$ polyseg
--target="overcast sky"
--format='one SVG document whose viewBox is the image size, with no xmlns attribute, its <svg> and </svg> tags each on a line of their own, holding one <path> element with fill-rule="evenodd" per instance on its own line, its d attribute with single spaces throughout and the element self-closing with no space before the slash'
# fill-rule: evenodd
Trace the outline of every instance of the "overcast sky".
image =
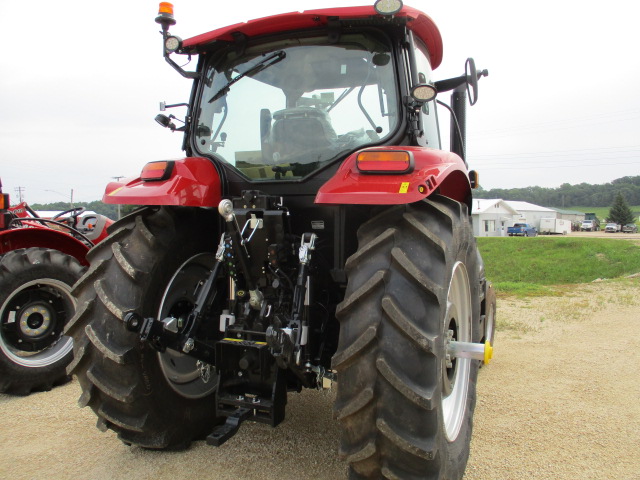
<svg viewBox="0 0 640 480">
<path fill-rule="evenodd" d="M 504 1 L 459 1 L 430 2 L 415 0 L 406 3 L 429 14 L 440 28 L 444 45 L 444 62 L 435 72 L 436 80 L 462 74 L 466 57 L 473 56 L 479 68 L 488 68 L 490 76 L 481 80 L 479 102 L 468 111 L 468 157 L 471 168 L 478 170 L 483 188 L 534 186 L 556 187 L 564 183 L 605 183 L 622 176 L 640 175 L 640 58 L 636 51 L 640 43 L 635 2 L 615 0 L 602 4 L 573 0 L 524 2 Z M 0 0 L 0 31 L 5 41 L 0 63 L 0 174 L 5 192 L 17 200 L 16 187 L 23 187 L 25 199 L 32 203 L 68 200 L 73 189 L 75 201 L 99 200 L 111 176 L 136 176 L 147 161 L 179 157 L 182 135 L 163 129 L 152 120 L 158 112 L 158 101 L 187 102 L 190 84 L 164 62 L 158 24 L 154 23 L 159 2 L 148 0 L 96 2 L 84 0 L 34 1 Z M 184 39 L 232 23 L 289 11 L 363 4 L 367 2 L 295 0 L 258 1 L 174 0 L 177 24 L 170 30 Z"/>
</svg>

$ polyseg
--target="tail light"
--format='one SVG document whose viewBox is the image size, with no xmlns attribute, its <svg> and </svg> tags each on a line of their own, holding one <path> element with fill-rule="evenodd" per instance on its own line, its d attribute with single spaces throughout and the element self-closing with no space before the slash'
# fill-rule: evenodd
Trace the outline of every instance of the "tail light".
<svg viewBox="0 0 640 480">
<path fill-rule="evenodd" d="M 414 168 L 414 161 L 411 152 L 405 151 L 390 151 L 386 150 L 374 151 L 369 151 L 359 152 L 356 158 L 356 164 L 358 169 L 361 173 L 382 174 L 404 174 L 412 172 Z"/>
<path fill-rule="evenodd" d="M 8 209 L 10 205 L 9 194 L 0 194 L 0 210 Z"/>
<path fill-rule="evenodd" d="M 160 181 L 168 179 L 171 175 L 173 169 L 174 161 L 157 161 L 155 162 L 150 162 L 145 165 L 142 171 L 140 176 L 143 181 Z"/>
</svg>

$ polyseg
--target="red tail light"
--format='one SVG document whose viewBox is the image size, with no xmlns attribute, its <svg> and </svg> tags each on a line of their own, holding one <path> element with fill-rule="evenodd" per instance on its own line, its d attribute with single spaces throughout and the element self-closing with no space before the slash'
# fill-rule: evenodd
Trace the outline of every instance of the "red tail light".
<svg viewBox="0 0 640 480">
<path fill-rule="evenodd" d="M 363 173 L 386 174 L 401 174 L 413 172 L 414 164 L 413 157 L 411 153 L 407 151 L 396 151 L 380 150 L 378 151 L 365 151 L 358 154 L 356 160 L 356 164 L 359 171 Z"/>
<path fill-rule="evenodd" d="M 155 162 L 151 162 L 146 164 L 143 169 L 140 176 L 143 181 L 160 181 L 168 179 L 171 175 L 173 169 L 174 161 L 157 161 Z"/>
</svg>

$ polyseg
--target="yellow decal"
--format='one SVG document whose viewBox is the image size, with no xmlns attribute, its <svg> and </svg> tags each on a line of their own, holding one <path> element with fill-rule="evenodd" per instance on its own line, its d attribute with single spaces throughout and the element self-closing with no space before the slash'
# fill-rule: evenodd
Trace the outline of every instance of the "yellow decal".
<svg viewBox="0 0 640 480">
<path fill-rule="evenodd" d="M 402 182 L 399 191 L 399 193 L 407 193 L 408 191 L 409 186 L 409 182 Z"/>
<path fill-rule="evenodd" d="M 123 188 L 125 187 L 120 187 L 116 189 L 109 193 L 109 197 L 110 196 L 115 194 Z"/>
<path fill-rule="evenodd" d="M 255 341 L 247 340 L 232 338 L 223 338 L 223 341 L 242 342 L 249 343 L 247 344 L 262 345 L 267 345 L 267 343 L 265 342 Z"/>
</svg>

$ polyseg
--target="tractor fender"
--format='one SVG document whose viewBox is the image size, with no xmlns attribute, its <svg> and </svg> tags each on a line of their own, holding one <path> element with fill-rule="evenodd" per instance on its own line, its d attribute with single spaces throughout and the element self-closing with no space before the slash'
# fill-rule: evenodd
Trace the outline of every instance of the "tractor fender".
<svg viewBox="0 0 640 480">
<path fill-rule="evenodd" d="M 71 256 L 75 258 L 84 266 L 89 266 L 86 257 L 89 247 L 77 239 L 63 232 L 48 228 L 29 227 L 7 230 L 0 232 L 0 256 L 17 249 L 37 247 L 54 249 Z"/>
<path fill-rule="evenodd" d="M 411 203 L 424 199 L 436 191 L 440 194 L 469 205 L 471 197 L 471 187 L 466 166 L 462 159 L 456 154 L 424 147 L 406 146 L 383 146 L 359 150 L 348 156 L 334 175 L 319 189 L 314 203 L 323 204 L 347 204 L 394 205 Z M 403 174 L 362 173 L 358 169 L 356 162 L 357 154 L 368 150 L 379 151 L 383 150 L 398 151 L 407 151 L 412 155 L 414 164 L 413 171 Z"/>
<path fill-rule="evenodd" d="M 186 157 L 188 158 L 166 161 L 170 164 L 168 178 L 160 180 L 143 180 L 140 176 L 127 179 L 123 182 L 112 182 L 107 185 L 103 198 L 103 202 L 110 204 L 143 205 L 159 205 L 209 207 L 217 206 L 221 199 L 221 183 L 219 174 L 211 161 L 201 157 Z"/>
</svg>

